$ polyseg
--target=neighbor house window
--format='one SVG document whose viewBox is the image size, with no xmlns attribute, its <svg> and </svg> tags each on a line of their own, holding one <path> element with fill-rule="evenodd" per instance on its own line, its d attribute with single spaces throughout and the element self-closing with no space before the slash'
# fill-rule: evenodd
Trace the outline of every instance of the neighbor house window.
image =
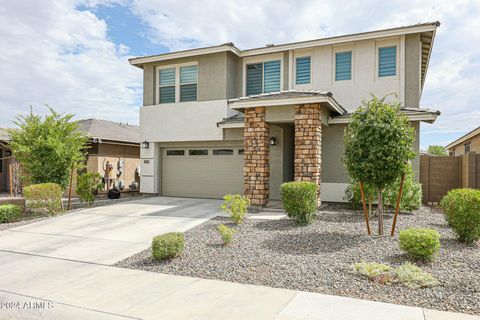
<svg viewBox="0 0 480 320">
<path fill-rule="evenodd" d="M 309 84 L 311 80 L 311 57 L 300 57 L 296 58 L 296 84 Z"/>
<path fill-rule="evenodd" d="M 197 65 L 191 66 L 180 67 L 180 102 L 189 101 L 197 101 Z"/>
<path fill-rule="evenodd" d="M 188 65 L 183 65 L 164 67 L 160 68 L 158 72 L 158 82 L 159 86 L 158 95 L 158 103 L 169 103 L 193 101 L 197 101 L 198 68 L 196 64 L 194 65 L 190 64 Z"/>
<path fill-rule="evenodd" d="M 335 80 L 338 81 L 347 80 L 351 80 L 352 76 L 352 54 L 351 50 L 346 52 L 337 52 L 335 55 Z"/>
<path fill-rule="evenodd" d="M 379 48 L 379 52 L 378 55 L 379 59 L 378 64 L 379 62 L 378 69 L 378 77 L 396 76 L 396 62 L 397 46 L 392 46 L 390 47 L 383 47 Z"/>
<path fill-rule="evenodd" d="M 246 77 L 246 95 L 253 95 L 278 91 L 280 91 L 280 87 L 281 77 L 280 73 L 281 69 L 281 64 L 280 60 L 251 64 L 247 64 Z"/>
<path fill-rule="evenodd" d="M 159 103 L 174 103 L 176 94 L 175 92 L 175 88 L 176 68 L 169 68 L 167 69 L 161 69 L 159 72 Z"/>
<path fill-rule="evenodd" d="M 470 142 L 468 142 L 464 144 L 464 152 L 465 154 L 471 151 L 470 148 L 470 144 L 471 146 Z"/>
</svg>

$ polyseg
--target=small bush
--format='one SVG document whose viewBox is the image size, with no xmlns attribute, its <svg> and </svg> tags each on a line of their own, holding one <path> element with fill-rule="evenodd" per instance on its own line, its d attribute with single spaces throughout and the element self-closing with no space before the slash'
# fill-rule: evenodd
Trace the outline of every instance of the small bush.
<svg viewBox="0 0 480 320">
<path fill-rule="evenodd" d="M 21 218 L 22 214 L 22 210 L 19 206 L 11 204 L 8 204 L 4 205 L 0 205 L 0 223 L 5 223 L 17 221 Z"/>
<path fill-rule="evenodd" d="M 354 263 L 353 268 L 354 272 L 366 277 L 371 280 L 374 280 L 380 277 L 385 276 L 390 274 L 392 268 L 389 266 L 384 264 L 374 263 L 361 262 L 359 263 Z"/>
<path fill-rule="evenodd" d="M 414 265 L 409 262 L 407 262 L 395 269 L 395 274 L 397 281 L 410 288 L 416 289 L 420 288 L 436 286 L 439 282 L 430 274 L 424 271 L 420 268 Z"/>
<path fill-rule="evenodd" d="M 95 192 L 103 188 L 102 177 L 98 172 L 93 173 L 86 173 L 78 175 L 76 191 L 82 201 L 91 204 L 95 201 Z"/>
<path fill-rule="evenodd" d="M 444 210 L 447 221 L 456 233 L 460 241 L 470 244 L 474 243 L 480 239 L 480 190 L 468 189 L 455 189 L 450 191 L 442 198 L 440 205 Z"/>
<path fill-rule="evenodd" d="M 177 232 L 171 232 L 154 237 L 152 241 L 152 253 L 153 259 L 158 260 L 172 259 L 178 256 L 183 252 L 184 246 L 184 237 L 183 233 Z"/>
<path fill-rule="evenodd" d="M 399 237 L 399 241 L 400 249 L 408 254 L 411 258 L 427 261 L 433 260 L 438 253 L 440 248 L 440 234 L 436 230 L 424 228 L 410 228 L 400 232 Z"/>
<path fill-rule="evenodd" d="M 233 221 L 238 225 L 242 223 L 244 219 L 248 209 L 250 203 L 249 199 L 241 195 L 237 194 L 228 194 L 224 196 L 224 204 L 220 207 L 228 213 Z"/>
<path fill-rule="evenodd" d="M 312 223 L 315 219 L 317 207 L 317 186 L 314 182 L 299 181 L 294 182 L 289 182 L 281 184 L 281 197 L 283 205 L 288 217 L 294 219 L 299 225 L 304 225 Z"/>
<path fill-rule="evenodd" d="M 408 262 L 407 262 L 396 268 L 393 268 L 387 265 L 376 263 L 361 262 L 353 264 L 353 272 L 367 278 L 372 281 L 382 284 L 400 283 L 410 288 L 415 289 L 434 286 L 438 284 L 438 281 L 430 274 L 425 272 L 420 268 Z"/>
<path fill-rule="evenodd" d="M 233 239 L 233 237 L 236 232 L 233 228 L 229 228 L 229 227 L 223 224 L 219 224 L 221 225 L 218 225 L 218 231 L 223 241 L 224 245 L 228 245 Z"/>
<path fill-rule="evenodd" d="M 49 214 L 54 214 L 62 211 L 62 189 L 60 185 L 53 183 L 44 183 L 40 184 L 36 184 L 28 186 L 23 188 L 23 194 L 26 200 L 27 206 L 33 209 L 39 209 L 45 211 Z"/>
</svg>

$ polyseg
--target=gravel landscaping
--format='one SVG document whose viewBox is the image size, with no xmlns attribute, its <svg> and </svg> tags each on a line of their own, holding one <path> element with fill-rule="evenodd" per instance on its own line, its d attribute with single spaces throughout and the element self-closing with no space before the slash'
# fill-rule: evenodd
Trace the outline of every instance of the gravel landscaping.
<svg viewBox="0 0 480 320">
<path fill-rule="evenodd" d="M 377 262 L 397 266 L 408 260 L 399 249 L 397 238 L 367 236 L 362 212 L 349 210 L 344 207 L 330 205 L 320 211 L 314 224 L 304 227 L 297 227 L 291 220 L 258 220 L 249 219 L 241 226 L 235 226 L 237 232 L 232 243 L 225 248 L 216 229 L 221 222 L 233 227 L 227 218 L 218 217 L 186 232 L 185 250 L 181 257 L 168 261 L 154 262 L 151 258 L 151 250 L 146 250 L 116 264 L 117 266 L 172 274 L 237 282 L 308 291 L 431 308 L 440 310 L 453 311 L 480 315 L 480 245 L 467 246 L 457 241 L 453 232 L 447 225 L 440 209 L 424 207 L 412 214 L 400 214 L 397 232 L 408 227 L 423 227 L 436 229 L 442 235 L 440 255 L 433 263 L 415 263 L 434 275 L 441 284 L 433 288 L 411 289 L 398 284 L 384 285 L 371 282 L 351 272 L 351 265 L 357 261 Z M 392 222 L 392 215 L 387 215 L 386 220 L 386 233 Z M 376 233 L 376 218 L 372 218 L 372 230 Z"/>
</svg>

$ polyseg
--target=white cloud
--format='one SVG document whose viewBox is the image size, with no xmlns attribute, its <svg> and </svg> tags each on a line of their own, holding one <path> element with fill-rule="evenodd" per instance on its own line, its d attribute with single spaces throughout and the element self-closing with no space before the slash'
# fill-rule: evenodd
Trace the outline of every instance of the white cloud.
<svg viewBox="0 0 480 320">
<path fill-rule="evenodd" d="M 422 106 L 440 109 L 443 113 L 435 125 L 423 125 L 424 138 L 422 144 L 434 140 L 435 133 L 446 135 L 454 136 L 478 126 L 480 122 L 480 92 L 478 88 L 480 73 L 480 2 L 475 0 L 443 1 L 396 0 L 392 1 L 301 0 L 293 1 L 266 0 L 224 1 L 211 0 L 195 1 L 161 0 L 83 0 L 87 6 L 107 5 L 118 2 L 130 8 L 148 27 L 145 33 L 153 43 L 161 44 L 172 50 L 219 44 L 232 41 L 242 49 L 263 46 L 268 43 L 282 43 L 438 20 L 443 23 L 438 32 L 422 99 Z M 128 65 L 128 48 L 119 43 L 112 43 L 107 36 L 107 25 L 92 13 L 76 11 L 74 0 L 46 1 L 15 0 L 0 4 L 0 106 L 2 113 L 0 124 L 6 124 L 15 113 L 28 110 L 28 105 L 33 103 L 37 110 L 46 102 L 62 111 L 74 112 L 83 118 L 92 116 L 134 122 L 139 116 L 134 104 L 139 103 L 141 91 L 141 71 Z"/>
<path fill-rule="evenodd" d="M 77 10 L 75 2 L 66 0 L 56 1 L 33 1 L 18 0 L 0 4 L 0 37 L 1 41 L 0 52 L 0 104 L 1 112 L 0 125 L 9 125 L 16 114 L 28 112 L 30 103 L 36 112 L 45 112 L 44 103 L 53 106 L 57 111 L 76 114 L 78 118 L 95 117 L 127 122 L 138 122 L 138 110 L 135 106 L 141 91 L 141 70 L 137 70 L 128 64 L 128 48 L 121 44 L 112 43 L 107 37 L 107 25 L 90 12 Z"/>
<path fill-rule="evenodd" d="M 443 113 L 436 124 L 422 127 L 438 133 L 464 132 L 478 126 L 480 122 L 480 92 L 478 88 L 480 73 L 480 18 L 480 3 L 476 1 L 420 1 L 414 0 L 400 1 L 348 1 L 342 0 L 320 1 L 275 1 L 271 0 L 223 1 L 210 0 L 185 2 L 179 1 L 134 0 L 133 9 L 152 29 L 152 36 L 155 41 L 175 50 L 192 47 L 213 45 L 231 41 L 243 49 L 262 46 L 268 43 L 282 43 L 412 24 L 423 22 L 440 20 L 442 24 L 438 31 L 421 104 L 422 106 L 439 109 Z M 426 137 L 427 144 L 430 138 Z"/>
</svg>

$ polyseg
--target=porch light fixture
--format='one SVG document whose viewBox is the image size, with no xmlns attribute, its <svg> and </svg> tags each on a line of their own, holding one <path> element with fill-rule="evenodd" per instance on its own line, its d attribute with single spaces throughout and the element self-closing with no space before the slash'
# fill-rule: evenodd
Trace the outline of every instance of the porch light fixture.
<svg viewBox="0 0 480 320">
<path fill-rule="evenodd" d="M 277 139 L 275 137 L 271 137 L 269 140 L 269 142 L 270 146 L 274 146 L 277 145 Z"/>
<path fill-rule="evenodd" d="M 142 144 L 142 148 L 147 149 L 149 148 L 149 142 L 147 141 L 143 141 Z"/>
</svg>

